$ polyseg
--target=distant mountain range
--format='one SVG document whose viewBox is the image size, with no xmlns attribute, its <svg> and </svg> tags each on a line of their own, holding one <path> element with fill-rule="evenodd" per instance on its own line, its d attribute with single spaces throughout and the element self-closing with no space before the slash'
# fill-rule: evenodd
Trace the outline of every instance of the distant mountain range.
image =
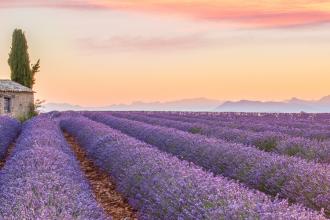
<svg viewBox="0 0 330 220">
<path fill-rule="evenodd" d="M 266 102 L 256 101 L 242 100 L 237 102 L 233 102 L 229 101 L 222 104 L 215 109 L 215 111 L 224 112 L 277 112 L 281 113 L 285 112 L 292 113 L 304 112 L 313 113 L 319 113 L 330 112 L 330 96 L 326 96 L 318 100 L 314 101 L 309 101 L 293 98 L 287 101 L 279 102 Z"/>
<path fill-rule="evenodd" d="M 296 113 L 300 112 L 317 113 L 330 112 L 330 95 L 317 100 L 303 100 L 295 98 L 285 101 L 280 101 L 276 102 L 272 101 L 267 102 L 244 100 L 235 102 L 229 101 L 225 102 L 217 100 L 203 98 L 187 99 L 169 102 L 135 102 L 131 104 L 127 104 L 113 105 L 101 107 L 85 107 L 77 105 L 73 105 L 64 103 L 50 103 L 44 104 L 42 110 L 43 112 L 56 111 L 66 111 L 70 110 L 79 111 L 83 110 L 98 111 L 143 111 L 141 110 L 150 111 L 200 111 L 223 112 L 280 112 Z"/>
<path fill-rule="evenodd" d="M 114 105 L 99 107 L 85 107 L 77 105 L 73 105 L 65 103 L 48 103 L 44 104 L 42 110 L 43 112 L 56 111 L 66 111 L 70 110 L 79 111 L 83 110 L 98 111 L 144 111 L 142 110 L 149 111 L 210 111 L 215 109 L 222 103 L 222 101 L 203 98 L 197 98 L 195 99 L 185 99 L 176 101 L 166 102 L 134 102 L 131 104 L 124 104 Z"/>
</svg>

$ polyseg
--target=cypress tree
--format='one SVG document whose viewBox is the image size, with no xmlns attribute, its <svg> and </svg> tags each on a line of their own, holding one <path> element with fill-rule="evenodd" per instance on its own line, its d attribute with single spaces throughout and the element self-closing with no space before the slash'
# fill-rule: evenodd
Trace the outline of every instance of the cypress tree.
<svg viewBox="0 0 330 220">
<path fill-rule="evenodd" d="M 15 29 L 13 33 L 11 51 L 9 55 L 8 63 L 10 67 L 11 71 L 11 80 L 21 84 L 29 88 L 32 88 L 35 81 L 34 75 L 39 71 L 40 65 L 40 60 L 34 65 L 30 66 L 30 61 L 29 57 L 27 41 L 24 32 L 20 29 Z"/>
<path fill-rule="evenodd" d="M 40 67 L 40 59 L 39 59 L 36 64 L 32 65 L 31 73 L 32 81 L 32 86 L 34 85 L 36 80 L 35 79 L 35 74 L 39 72 L 40 70 L 39 71 Z"/>
</svg>

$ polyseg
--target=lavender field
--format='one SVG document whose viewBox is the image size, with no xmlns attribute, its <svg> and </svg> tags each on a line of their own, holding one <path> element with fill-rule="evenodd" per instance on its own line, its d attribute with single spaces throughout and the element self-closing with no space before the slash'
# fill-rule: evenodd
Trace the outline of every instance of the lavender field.
<svg viewBox="0 0 330 220">
<path fill-rule="evenodd" d="M 330 114 L 285 114 L 166 112 L 53 112 L 42 114 L 22 124 L 13 119 L 0 116 L 0 219 L 213 219 L 329 219 L 330 212 Z M 97 170 L 106 180 L 99 181 L 95 176 L 101 175 L 91 174 L 87 170 Z M 110 190 L 100 183 L 108 180 L 113 185 Z M 91 165 L 86 169 L 87 162 Z"/>
</svg>

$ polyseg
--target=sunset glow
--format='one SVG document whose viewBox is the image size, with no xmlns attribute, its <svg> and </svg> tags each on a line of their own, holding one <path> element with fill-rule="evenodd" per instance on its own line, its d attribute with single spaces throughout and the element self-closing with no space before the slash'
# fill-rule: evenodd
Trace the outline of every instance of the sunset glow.
<svg viewBox="0 0 330 220">
<path fill-rule="evenodd" d="M 126 1 L 101 0 L 97 1 L 89 1 L 89 6 L 98 6 L 102 8 L 121 9 L 168 14 L 172 14 L 183 15 L 197 19 L 212 21 L 223 21 L 235 23 L 249 27 L 280 27 L 321 23 L 329 21 L 330 17 L 330 3 L 325 1 L 311 1 L 305 0 L 299 1 L 285 1 L 287 2 L 270 0 L 262 1 L 245 1 L 241 0 L 237 1 L 226 0 L 206 1 L 197 0 L 185 1 L 180 1 L 164 0 L 158 1 L 150 0 L 134 1 L 130 0 Z"/>
<path fill-rule="evenodd" d="M 330 93 L 330 1 L 314 0 L 277 1 L 271 0 L 258 1 L 204 0 L 139 0 L 81 0 L 61 1 L 42 0 L 5 0 L 0 2 L 0 78 L 8 78 L 10 74 L 7 61 L 10 48 L 12 31 L 16 28 L 22 28 L 26 33 L 28 39 L 32 63 L 41 58 L 41 71 L 38 75 L 36 87 L 37 97 L 48 102 L 63 102 L 91 106 L 97 106 L 138 101 L 163 101 L 202 97 L 223 100 L 253 99 L 258 100 L 281 100 L 297 97 L 307 99 L 317 99 Z"/>
</svg>

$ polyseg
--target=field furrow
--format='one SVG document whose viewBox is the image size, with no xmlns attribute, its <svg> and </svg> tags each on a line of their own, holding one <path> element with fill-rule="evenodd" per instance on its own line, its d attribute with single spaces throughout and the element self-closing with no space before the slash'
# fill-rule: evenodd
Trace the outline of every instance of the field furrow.
<svg viewBox="0 0 330 220">
<path fill-rule="evenodd" d="M 85 152 L 79 145 L 75 138 L 67 133 L 65 133 L 65 137 L 71 148 L 74 152 L 78 160 L 79 160 L 80 166 L 92 188 L 93 192 L 96 197 L 96 199 L 109 216 L 111 216 L 115 220 L 123 220 L 121 219 L 132 220 L 137 219 L 135 211 L 131 208 L 123 196 L 116 191 L 116 187 L 113 181 L 107 173 L 103 171 L 94 164 L 95 163 L 88 158 Z"/>
</svg>

